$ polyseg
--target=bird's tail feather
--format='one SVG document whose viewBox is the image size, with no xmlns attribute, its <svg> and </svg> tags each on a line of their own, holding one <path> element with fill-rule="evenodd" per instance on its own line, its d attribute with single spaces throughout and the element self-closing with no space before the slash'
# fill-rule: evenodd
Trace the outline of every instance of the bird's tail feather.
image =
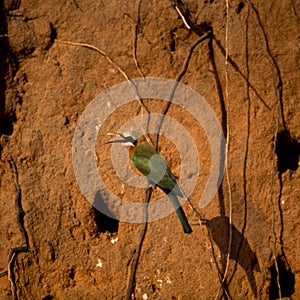
<svg viewBox="0 0 300 300">
<path fill-rule="evenodd" d="M 180 221 L 182 226 L 185 233 L 192 233 L 192 230 L 189 224 L 186 216 L 184 212 L 176 195 L 168 194 L 170 195 L 168 195 L 173 205 L 176 209 L 176 213 Z"/>
</svg>

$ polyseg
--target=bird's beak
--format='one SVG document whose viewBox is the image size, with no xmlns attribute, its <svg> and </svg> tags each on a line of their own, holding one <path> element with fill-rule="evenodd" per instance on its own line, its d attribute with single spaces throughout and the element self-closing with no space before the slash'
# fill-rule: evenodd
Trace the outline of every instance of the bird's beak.
<svg viewBox="0 0 300 300">
<path fill-rule="evenodd" d="M 107 135 L 117 137 L 122 139 L 116 139 L 111 141 L 105 142 L 105 144 L 116 143 L 120 142 L 118 143 L 120 143 L 124 142 L 124 138 L 125 139 L 123 135 L 124 134 L 116 133 L 107 133 Z"/>
</svg>

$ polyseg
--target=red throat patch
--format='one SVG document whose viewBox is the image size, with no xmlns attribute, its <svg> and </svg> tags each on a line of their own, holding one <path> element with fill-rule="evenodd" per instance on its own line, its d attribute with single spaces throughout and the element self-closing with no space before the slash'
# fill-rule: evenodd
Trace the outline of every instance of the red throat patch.
<svg viewBox="0 0 300 300">
<path fill-rule="evenodd" d="M 133 146 L 129 145 L 125 146 L 125 147 L 128 151 L 132 150 L 130 149 L 133 148 Z"/>
</svg>

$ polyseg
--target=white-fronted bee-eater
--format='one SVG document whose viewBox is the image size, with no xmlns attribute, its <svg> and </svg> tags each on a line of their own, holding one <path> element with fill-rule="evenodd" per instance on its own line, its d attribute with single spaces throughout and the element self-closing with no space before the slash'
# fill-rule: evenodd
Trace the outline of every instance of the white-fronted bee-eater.
<svg viewBox="0 0 300 300">
<path fill-rule="evenodd" d="M 143 175 L 146 176 L 151 185 L 157 185 L 169 198 L 175 209 L 182 226 L 185 233 L 191 233 L 192 231 L 185 214 L 177 197 L 183 197 L 183 195 L 179 188 L 175 177 L 171 171 L 163 157 L 148 143 L 145 137 L 132 131 L 128 131 L 121 134 L 109 134 L 119 138 L 108 143 L 120 142 L 129 152 L 129 157 L 132 162 L 134 167 Z"/>
</svg>

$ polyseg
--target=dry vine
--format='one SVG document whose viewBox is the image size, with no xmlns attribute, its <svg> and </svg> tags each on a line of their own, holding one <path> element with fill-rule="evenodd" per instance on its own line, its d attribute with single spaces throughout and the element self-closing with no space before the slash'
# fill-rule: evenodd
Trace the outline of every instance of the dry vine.
<svg viewBox="0 0 300 300">
<path fill-rule="evenodd" d="M 157 150 L 158 144 L 159 132 L 161 128 L 165 115 L 166 115 L 174 97 L 175 92 L 178 84 L 187 71 L 192 54 L 195 48 L 203 41 L 211 36 L 211 32 L 209 32 L 198 39 L 190 46 L 181 70 L 176 77 L 175 82 L 173 86 L 169 96 L 168 101 L 163 109 L 162 116 L 163 114 L 163 118 L 161 118 L 159 123 L 157 127 L 157 132 L 156 139 L 154 145 Z M 129 300 L 134 293 L 135 281 L 135 277 L 136 271 L 138 264 L 140 253 L 147 229 L 147 222 L 145 222 L 139 238 L 139 240 L 134 257 L 131 270 L 130 279 L 129 283 L 127 287 L 126 300 Z M 190 205 L 201 221 L 201 217 L 199 213 L 195 208 L 189 200 Z M 146 199 L 146 203 L 149 203 L 151 195 L 151 192 L 148 192 Z"/>
<path fill-rule="evenodd" d="M 8 268 L 7 270 L 8 278 L 10 282 L 13 299 L 17 299 L 16 288 L 14 268 L 15 263 L 18 253 L 29 252 L 29 241 L 27 232 L 24 225 L 24 217 L 25 213 L 22 207 L 21 190 L 18 179 L 18 173 L 16 165 L 12 157 L 9 162 L 13 177 L 16 192 L 15 201 L 15 205 L 17 209 L 17 223 L 25 244 L 26 245 L 10 249 L 8 259 Z"/>
<path fill-rule="evenodd" d="M 279 68 L 271 52 L 269 45 L 267 36 L 261 21 L 257 10 L 251 1 L 247 0 L 250 8 L 254 15 L 255 16 L 251 15 L 255 25 L 260 29 L 263 38 L 259 38 L 261 48 L 265 53 L 267 59 L 268 59 L 271 72 L 273 79 L 273 84 L 277 106 L 276 122 L 273 143 L 273 148 L 271 164 L 270 186 L 269 199 L 271 207 L 272 215 L 272 224 L 273 246 L 273 257 L 276 270 L 277 274 L 277 279 L 278 294 L 280 300 L 282 296 L 282 291 L 280 281 L 280 276 L 279 269 L 277 261 L 277 250 L 276 248 L 277 240 L 275 228 L 275 205 L 273 200 L 274 188 L 275 166 L 276 146 L 279 129 L 280 125 L 286 129 L 285 117 L 284 116 L 282 96 L 283 94 L 283 87 L 280 69 Z M 281 124 L 279 123 L 281 118 Z"/>
</svg>

